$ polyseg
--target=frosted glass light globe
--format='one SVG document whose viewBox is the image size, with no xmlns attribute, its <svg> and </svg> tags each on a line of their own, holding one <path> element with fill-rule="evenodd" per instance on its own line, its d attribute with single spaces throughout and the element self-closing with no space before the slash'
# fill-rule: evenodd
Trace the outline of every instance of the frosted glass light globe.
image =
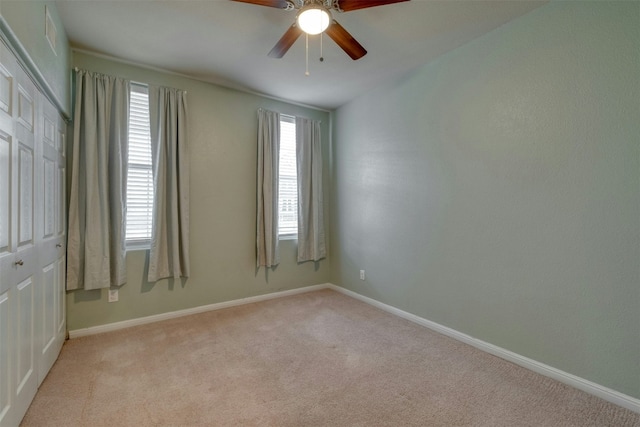
<svg viewBox="0 0 640 427">
<path fill-rule="evenodd" d="M 297 16 L 297 23 L 299 28 L 306 33 L 310 35 L 314 35 L 319 34 L 325 31 L 329 25 L 331 19 L 328 11 L 322 7 L 313 5 L 307 8 L 303 8 Z"/>
</svg>

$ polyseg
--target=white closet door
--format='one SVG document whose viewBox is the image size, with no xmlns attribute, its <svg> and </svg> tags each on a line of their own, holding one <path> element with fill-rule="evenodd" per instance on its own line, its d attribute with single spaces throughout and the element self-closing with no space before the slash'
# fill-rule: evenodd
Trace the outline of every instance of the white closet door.
<svg viewBox="0 0 640 427">
<path fill-rule="evenodd" d="M 42 220 L 38 227 L 41 242 L 39 252 L 39 264 L 42 281 L 39 290 L 39 346 L 40 352 L 39 357 L 38 384 L 40 384 L 55 361 L 63 343 L 65 334 L 64 309 L 64 246 L 65 242 L 64 193 L 64 184 L 65 160 L 60 151 L 61 143 L 60 139 L 64 137 L 63 122 L 54 106 L 43 99 L 41 120 L 42 128 L 42 152 L 40 167 L 43 176 L 40 181 L 42 214 Z"/>
<path fill-rule="evenodd" d="M 36 303 L 39 274 L 38 258 L 36 247 L 36 235 L 41 209 L 36 209 L 39 190 L 37 184 L 41 172 L 36 160 L 41 157 L 41 144 L 36 143 L 37 92 L 34 84 L 21 68 L 17 66 L 14 108 L 14 118 L 15 134 L 13 148 L 15 149 L 13 177 L 16 183 L 12 186 L 15 192 L 11 200 L 17 209 L 16 226 L 15 253 L 13 267 L 13 302 L 14 339 L 13 343 L 15 360 L 12 364 L 14 380 L 14 409 L 20 417 L 24 414 L 37 390 L 36 335 Z"/>
<path fill-rule="evenodd" d="M 66 127 L 58 112 L 39 91 L 8 48 L 0 40 L 0 427 L 19 425 L 42 381 L 59 354 L 66 333 L 65 298 L 65 239 L 66 233 L 64 136 Z"/>
<path fill-rule="evenodd" d="M 13 219 L 12 198 L 13 168 L 14 164 L 13 157 L 14 126 L 13 119 L 13 101 L 15 82 L 14 74 L 17 64 L 4 45 L 0 42 L 0 425 L 11 425 L 14 416 L 13 403 L 14 383 L 12 364 L 13 334 L 10 323 L 12 318 L 13 288 L 14 237 L 15 232 Z"/>
</svg>

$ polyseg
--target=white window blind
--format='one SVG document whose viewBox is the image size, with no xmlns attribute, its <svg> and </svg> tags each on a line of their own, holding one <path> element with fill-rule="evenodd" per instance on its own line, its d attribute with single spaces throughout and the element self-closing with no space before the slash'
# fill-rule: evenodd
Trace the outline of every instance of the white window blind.
<svg viewBox="0 0 640 427">
<path fill-rule="evenodd" d="M 128 162 L 127 194 L 126 237 L 127 245 L 131 246 L 148 244 L 151 238 L 152 224 L 152 214 L 154 190 L 153 185 L 150 133 L 149 104 L 147 87 L 132 83 L 130 96 Z"/>
<path fill-rule="evenodd" d="M 280 139 L 279 172 L 279 236 L 293 238 L 297 238 L 297 208 L 298 204 L 297 189 L 296 146 L 296 134 L 295 117 L 289 116 L 281 115 L 280 124 Z"/>
</svg>

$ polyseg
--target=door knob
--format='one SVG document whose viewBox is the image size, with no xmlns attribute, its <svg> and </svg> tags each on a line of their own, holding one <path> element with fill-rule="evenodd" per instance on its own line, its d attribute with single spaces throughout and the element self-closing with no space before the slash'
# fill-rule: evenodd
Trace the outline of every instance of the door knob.
<svg viewBox="0 0 640 427">
<path fill-rule="evenodd" d="M 20 266 L 22 266 L 24 264 L 23 260 L 19 260 L 17 261 L 13 264 Z"/>
</svg>

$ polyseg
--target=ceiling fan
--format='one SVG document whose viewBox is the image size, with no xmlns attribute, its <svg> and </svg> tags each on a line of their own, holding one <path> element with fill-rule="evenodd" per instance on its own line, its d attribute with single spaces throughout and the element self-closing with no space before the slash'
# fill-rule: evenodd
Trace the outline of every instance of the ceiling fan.
<svg viewBox="0 0 640 427">
<path fill-rule="evenodd" d="M 302 33 L 306 33 L 312 35 L 325 33 L 354 60 L 359 59 L 368 53 L 363 46 L 350 35 L 337 21 L 332 18 L 331 11 L 342 12 L 408 1 L 409 0 L 231 0 L 235 1 L 289 10 L 297 10 L 298 14 L 295 21 L 269 53 L 268 56 L 281 59 Z"/>
</svg>

